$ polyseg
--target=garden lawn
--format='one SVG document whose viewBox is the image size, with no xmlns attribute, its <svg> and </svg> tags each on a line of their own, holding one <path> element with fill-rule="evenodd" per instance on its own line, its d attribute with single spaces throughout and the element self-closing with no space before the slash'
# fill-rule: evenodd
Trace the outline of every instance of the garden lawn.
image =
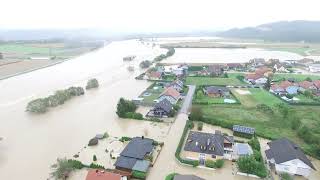
<svg viewBox="0 0 320 180">
<path fill-rule="evenodd" d="M 291 78 L 293 78 L 298 81 L 303 81 L 308 77 L 309 77 L 313 80 L 317 80 L 320 79 L 320 76 L 319 75 L 315 75 L 301 74 L 285 73 L 281 74 L 277 73 L 273 75 L 273 79 L 274 81 L 278 81 L 284 78 L 286 79 Z"/>
<path fill-rule="evenodd" d="M 138 97 L 140 97 L 144 98 L 143 102 L 152 105 L 150 104 L 154 104 L 154 100 L 158 99 L 160 95 L 164 90 L 164 88 L 163 88 L 159 86 L 158 85 L 159 89 L 155 90 L 155 89 L 152 88 L 154 87 L 149 88 L 145 91 Z M 143 96 L 144 92 L 145 93 L 148 92 L 152 94 L 149 96 Z"/>
<path fill-rule="evenodd" d="M 236 88 L 232 88 L 231 91 L 234 96 L 241 102 L 241 104 L 247 107 L 256 107 L 256 106 L 258 103 L 252 95 L 253 94 L 240 94 L 236 91 L 239 90 L 247 91 L 251 92 L 246 88 L 240 88 L 242 89 Z"/>
<path fill-rule="evenodd" d="M 296 102 L 306 103 L 310 103 L 319 102 L 317 101 L 316 101 L 310 98 L 305 96 L 306 95 L 301 94 L 297 94 L 299 95 L 293 96 L 299 99 L 300 100 Z"/>
<path fill-rule="evenodd" d="M 257 88 L 251 88 L 248 90 L 252 93 L 251 94 L 258 104 L 265 104 L 269 106 L 273 106 L 277 104 L 283 103 L 283 101 L 273 95 L 269 92 L 263 89 Z"/>
<path fill-rule="evenodd" d="M 229 86 L 227 85 L 233 86 L 242 85 L 246 85 L 246 83 L 242 82 L 239 80 L 235 78 L 223 78 L 205 77 L 187 77 L 186 80 L 186 84 L 191 85 L 201 86 L 202 85 L 212 85 Z"/>
</svg>

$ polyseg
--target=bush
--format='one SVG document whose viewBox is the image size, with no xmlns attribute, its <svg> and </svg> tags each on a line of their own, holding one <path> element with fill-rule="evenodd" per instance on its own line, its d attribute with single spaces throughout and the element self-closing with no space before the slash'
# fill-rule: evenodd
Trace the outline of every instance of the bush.
<svg viewBox="0 0 320 180">
<path fill-rule="evenodd" d="M 68 159 L 68 162 L 73 168 L 77 169 L 81 169 L 85 167 L 85 165 L 81 164 L 83 163 L 77 160 Z"/>
<path fill-rule="evenodd" d="M 147 119 L 148 121 L 157 122 L 162 122 L 164 121 L 160 119 L 155 117 L 150 117 L 152 118 Z"/>
<path fill-rule="evenodd" d="M 222 168 L 224 164 L 224 160 L 220 159 L 219 159 L 215 161 L 215 164 L 216 168 Z"/>
<path fill-rule="evenodd" d="M 104 166 L 93 163 L 92 162 L 89 166 L 89 168 L 96 169 L 105 169 L 105 167 Z"/>
<path fill-rule="evenodd" d="M 127 112 L 124 117 L 127 118 L 132 119 L 143 120 L 144 119 L 142 114 L 140 113 L 131 112 Z"/>
<path fill-rule="evenodd" d="M 293 180 L 293 178 L 287 173 L 282 173 L 281 175 L 280 173 L 281 180 Z"/>
<path fill-rule="evenodd" d="M 142 61 L 139 65 L 141 69 L 142 67 L 144 69 L 150 67 L 152 64 L 152 62 L 148 60 L 146 60 Z"/>
<path fill-rule="evenodd" d="M 97 159 L 96 155 L 93 155 L 93 161 L 97 161 Z"/>
<path fill-rule="evenodd" d="M 253 149 L 259 151 L 260 151 L 261 147 L 260 149 L 260 144 L 257 138 L 258 137 L 255 137 L 248 142 L 248 143 L 252 148 Z"/>
<path fill-rule="evenodd" d="M 263 162 L 263 159 L 260 151 L 254 150 L 253 151 L 253 155 L 256 161 L 261 162 Z"/>
<path fill-rule="evenodd" d="M 267 172 L 266 168 L 263 163 L 256 161 L 254 157 L 252 156 L 243 156 L 245 157 L 241 157 L 237 160 L 237 164 L 239 171 L 244 173 L 253 174 L 263 178 L 267 176 Z"/>
<path fill-rule="evenodd" d="M 198 122 L 197 127 L 198 130 L 201 131 L 202 131 L 203 127 L 203 123 L 202 122 Z"/>
<path fill-rule="evenodd" d="M 136 170 L 132 171 L 132 176 L 133 178 L 142 179 L 142 180 L 146 179 L 146 173 L 138 171 L 134 171 Z"/>
<path fill-rule="evenodd" d="M 132 139 L 133 138 L 129 137 L 124 136 L 120 138 L 119 141 L 123 142 L 127 141 L 131 141 Z"/>
<path fill-rule="evenodd" d="M 220 159 L 219 159 L 215 161 L 211 160 L 206 160 L 205 162 L 205 166 L 211 168 L 216 168 L 214 169 L 222 168 L 224 164 L 224 160 Z"/>
<path fill-rule="evenodd" d="M 175 176 L 175 175 L 179 175 L 176 173 L 172 173 L 168 175 L 165 177 L 165 180 L 173 180 Z"/>
<path fill-rule="evenodd" d="M 202 121 L 203 119 L 203 113 L 201 108 L 199 107 L 192 107 L 191 112 L 189 116 L 189 120 L 196 121 Z"/>
<path fill-rule="evenodd" d="M 39 98 L 40 99 L 36 99 L 28 103 L 27 108 L 26 106 L 26 111 L 30 112 L 41 113 L 45 113 L 47 111 L 48 103 L 47 99 Z"/>
<path fill-rule="evenodd" d="M 95 88 L 99 87 L 99 83 L 97 79 L 91 79 L 89 80 L 88 81 L 86 87 L 87 90 L 94 88 Z"/>
</svg>

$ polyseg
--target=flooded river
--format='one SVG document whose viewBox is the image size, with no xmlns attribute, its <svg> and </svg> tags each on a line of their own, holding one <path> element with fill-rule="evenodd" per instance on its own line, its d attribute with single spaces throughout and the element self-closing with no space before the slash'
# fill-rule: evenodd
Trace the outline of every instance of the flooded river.
<svg viewBox="0 0 320 180">
<path fill-rule="evenodd" d="M 142 122 L 122 120 L 117 119 L 115 112 L 116 104 L 120 97 L 132 98 L 137 96 L 151 83 L 144 81 L 137 81 L 133 78 L 140 72 L 128 72 L 127 68 L 128 64 L 123 62 L 122 57 L 129 55 L 136 55 L 138 60 L 128 63 L 138 68 L 139 61 L 147 59 L 151 59 L 164 51 L 159 48 L 154 48 L 148 47 L 135 40 L 130 41 L 114 42 L 99 50 L 61 64 L 4 80 L 0 82 L 0 137 L 5 138 L 0 143 L 0 179 L 7 180 L 27 179 L 30 180 L 42 180 L 48 178 L 49 170 L 50 165 L 54 163 L 57 157 L 70 157 L 77 152 L 97 133 L 101 133 L 107 131 L 114 136 L 119 136 L 126 135 L 130 136 L 141 135 L 137 131 L 143 132 L 144 128 L 151 126 L 149 122 Z M 56 90 L 74 85 L 78 85 L 85 86 L 86 82 L 90 77 L 94 77 L 98 79 L 101 85 L 98 90 L 92 90 L 88 92 L 83 96 L 74 98 L 63 105 L 56 108 L 52 109 L 47 113 L 42 115 L 33 115 L 25 112 L 26 103 L 34 98 L 46 96 Z"/>
</svg>

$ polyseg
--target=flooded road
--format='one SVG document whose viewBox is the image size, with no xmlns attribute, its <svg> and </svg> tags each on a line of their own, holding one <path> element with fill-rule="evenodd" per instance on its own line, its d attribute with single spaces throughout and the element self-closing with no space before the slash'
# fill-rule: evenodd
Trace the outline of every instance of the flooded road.
<svg viewBox="0 0 320 180">
<path fill-rule="evenodd" d="M 146 127 L 152 126 L 151 122 L 145 122 L 125 120 L 119 120 L 115 113 L 116 103 L 120 97 L 133 98 L 139 95 L 151 83 L 144 81 L 137 81 L 133 78 L 140 73 L 137 71 L 132 73 L 127 71 L 128 64 L 122 61 L 123 56 L 132 55 L 137 55 L 137 59 L 129 64 L 138 67 L 139 62 L 146 59 L 151 59 L 165 50 L 158 48 L 154 48 L 148 47 L 134 40 L 128 41 L 114 42 L 99 50 L 61 64 L 0 81 L 0 137 L 5 138 L 0 143 L 0 179 L 13 180 L 19 179 L 42 180 L 47 178 L 50 170 L 50 165 L 54 163 L 57 157 L 71 157 L 87 144 L 88 140 L 98 133 L 102 133 L 106 131 L 114 136 L 120 136 L 125 135 L 132 136 L 141 135 Z M 56 108 L 51 109 L 46 114 L 40 115 L 29 114 L 25 112 L 26 104 L 33 98 L 46 96 L 56 90 L 74 85 L 78 85 L 85 86 L 87 80 L 93 76 L 99 80 L 100 86 L 98 89 L 89 91 L 83 96 L 75 98 Z M 152 134 L 152 136 L 161 136 L 161 134 Z"/>
</svg>

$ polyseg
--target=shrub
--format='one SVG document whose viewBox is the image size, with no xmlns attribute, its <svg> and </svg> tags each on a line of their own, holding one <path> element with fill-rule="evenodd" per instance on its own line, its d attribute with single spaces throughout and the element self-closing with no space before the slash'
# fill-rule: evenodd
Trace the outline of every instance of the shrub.
<svg viewBox="0 0 320 180">
<path fill-rule="evenodd" d="M 248 142 L 248 143 L 252 148 L 253 149 L 259 151 L 260 151 L 260 144 L 257 138 L 258 137 L 255 137 Z"/>
<path fill-rule="evenodd" d="M 81 169 L 85 167 L 82 163 L 83 162 L 81 162 L 77 160 L 68 159 L 68 163 L 74 168 L 77 169 Z"/>
<path fill-rule="evenodd" d="M 224 160 L 220 159 L 219 159 L 215 161 L 215 164 L 216 168 L 222 168 L 224 164 Z"/>
<path fill-rule="evenodd" d="M 105 167 L 101 165 L 93 163 L 92 162 L 89 166 L 90 168 L 95 169 L 105 169 Z"/>
<path fill-rule="evenodd" d="M 245 157 L 240 157 L 237 161 L 237 165 L 240 172 L 257 175 L 257 176 L 262 177 L 266 177 L 267 175 L 267 171 L 263 163 L 256 161 L 254 157 L 252 156 L 243 156 Z"/>
<path fill-rule="evenodd" d="M 202 121 L 203 119 L 203 113 L 201 108 L 199 107 L 192 107 L 191 112 L 189 116 L 189 120 L 196 121 Z"/>
<path fill-rule="evenodd" d="M 144 119 L 142 114 L 141 113 L 131 112 L 127 112 L 124 117 L 127 118 L 132 119 L 143 120 Z"/>
<path fill-rule="evenodd" d="M 215 161 L 211 160 L 206 160 L 205 162 L 205 166 L 211 168 L 216 168 L 216 169 L 218 168 L 222 168 L 224 164 L 224 160 L 220 159 L 219 159 Z"/>
<path fill-rule="evenodd" d="M 99 87 L 99 83 L 97 79 L 93 78 L 95 79 L 92 79 L 88 80 L 86 87 L 87 90 L 94 88 L 95 88 Z"/>
<path fill-rule="evenodd" d="M 211 160 L 206 160 L 205 162 L 205 166 L 211 168 L 215 168 L 215 161 Z"/>
<path fill-rule="evenodd" d="M 165 180 L 173 180 L 175 176 L 175 175 L 179 175 L 176 173 L 172 173 L 168 175 L 165 177 Z"/>
<path fill-rule="evenodd" d="M 293 180 L 293 178 L 287 173 L 282 173 L 281 175 L 280 173 L 281 180 Z"/>
<path fill-rule="evenodd" d="M 57 159 L 57 163 L 51 166 L 51 168 L 54 170 L 49 174 L 55 179 L 66 179 L 72 171 L 76 169 L 77 168 L 73 167 L 73 164 L 65 158 L 63 159 Z"/>
<path fill-rule="evenodd" d="M 152 118 L 146 119 L 149 121 L 158 122 L 162 122 L 164 121 L 160 119 L 155 117 L 150 117 Z"/>
<path fill-rule="evenodd" d="M 97 159 L 96 155 L 93 155 L 93 161 L 97 161 Z"/>
<path fill-rule="evenodd" d="M 274 113 L 271 107 L 270 107 L 265 104 L 258 104 L 256 107 L 259 111 L 266 112 L 266 113 L 273 114 Z"/>
<path fill-rule="evenodd" d="M 120 138 L 119 141 L 123 142 L 127 141 L 131 141 L 132 139 L 132 138 L 124 136 Z"/>
<path fill-rule="evenodd" d="M 146 173 L 138 171 L 134 171 L 136 170 L 132 171 L 132 176 L 133 178 L 142 179 L 142 180 L 146 179 Z"/>
<path fill-rule="evenodd" d="M 198 122 L 197 127 L 198 130 L 201 131 L 202 131 L 203 127 L 203 123 L 202 122 Z"/>
<path fill-rule="evenodd" d="M 146 60 L 142 61 L 139 65 L 141 69 L 142 67 L 144 69 L 150 67 L 152 64 L 152 62 L 148 60 Z"/>
<path fill-rule="evenodd" d="M 260 151 L 254 150 L 253 151 L 253 155 L 256 161 L 261 162 L 263 162 L 263 159 Z"/>
</svg>

